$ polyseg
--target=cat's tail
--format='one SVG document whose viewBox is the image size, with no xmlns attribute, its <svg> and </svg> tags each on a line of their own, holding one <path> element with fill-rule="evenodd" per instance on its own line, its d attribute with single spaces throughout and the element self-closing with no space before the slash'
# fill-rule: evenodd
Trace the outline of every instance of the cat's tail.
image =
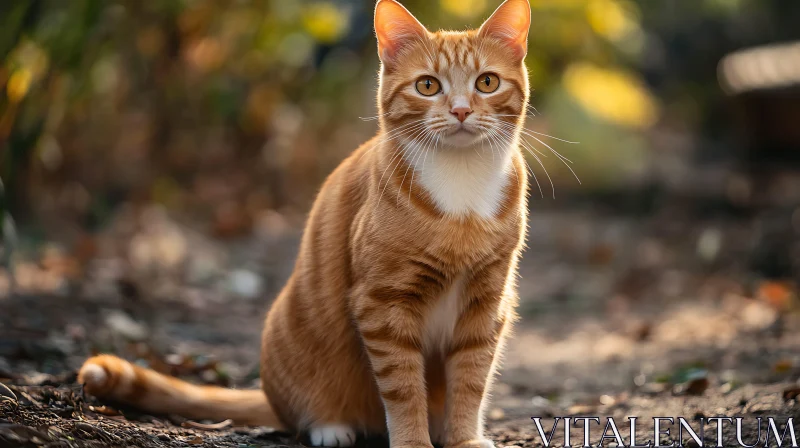
<svg viewBox="0 0 800 448">
<path fill-rule="evenodd" d="M 108 355 L 99 355 L 86 360 L 79 372 L 78 379 L 84 386 L 86 392 L 97 397 L 133 406 L 144 411 L 162 414 L 173 414 L 196 420 L 204 419 L 221 421 L 230 418 L 238 425 L 268 426 L 278 429 L 283 427 L 269 403 L 264 393 L 260 390 L 239 390 L 210 386 L 199 386 L 137 366 L 117 357 Z"/>
</svg>

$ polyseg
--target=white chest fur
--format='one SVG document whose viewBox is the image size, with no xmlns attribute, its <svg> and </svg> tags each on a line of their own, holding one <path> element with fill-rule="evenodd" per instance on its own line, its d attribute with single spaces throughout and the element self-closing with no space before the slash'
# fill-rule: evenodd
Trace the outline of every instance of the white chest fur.
<svg viewBox="0 0 800 448">
<path fill-rule="evenodd" d="M 474 148 L 443 148 L 434 150 L 425 156 L 407 157 L 415 171 L 416 182 L 420 183 L 429 194 L 439 210 L 450 215 L 463 216 L 473 212 L 486 219 L 492 218 L 501 207 L 504 197 L 504 190 L 509 180 L 513 178 L 511 159 L 512 151 L 507 148 L 490 150 L 486 145 L 483 149 L 479 146 Z"/>
<path fill-rule="evenodd" d="M 432 309 L 428 313 L 425 324 L 425 330 L 424 349 L 427 354 L 439 353 L 446 353 L 447 347 L 452 339 L 453 333 L 461 310 L 464 285 L 464 276 L 459 276 L 448 289 L 439 297 L 434 301 Z"/>
</svg>

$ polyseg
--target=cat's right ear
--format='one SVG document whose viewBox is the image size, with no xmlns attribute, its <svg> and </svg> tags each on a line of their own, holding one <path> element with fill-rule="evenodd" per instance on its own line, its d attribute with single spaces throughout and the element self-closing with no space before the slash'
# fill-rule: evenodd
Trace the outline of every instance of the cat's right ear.
<svg viewBox="0 0 800 448">
<path fill-rule="evenodd" d="M 427 30 L 408 10 L 395 0 L 378 0 L 375 11 L 374 20 L 375 32 L 377 37 L 379 57 L 384 64 L 391 64 L 400 50 L 414 40 L 426 38 L 428 34 Z"/>
<path fill-rule="evenodd" d="M 481 27 L 479 32 L 481 36 L 490 36 L 498 39 L 505 43 L 521 61 L 527 53 L 527 41 L 531 19 L 530 5 L 528 0 L 505 0 L 496 10 L 493 14 Z"/>
</svg>

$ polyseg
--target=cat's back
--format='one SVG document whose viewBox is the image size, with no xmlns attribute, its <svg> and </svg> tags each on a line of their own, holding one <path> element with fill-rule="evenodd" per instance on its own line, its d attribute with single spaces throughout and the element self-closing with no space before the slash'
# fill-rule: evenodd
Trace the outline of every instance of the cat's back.
<svg viewBox="0 0 800 448">
<path fill-rule="evenodd" d="M 377 417 L 363 423 L 374 430 L 383 428 L 381 403 L 375 390 L 367 394 L 362 387 L 355 389 L 349 384 L 372 385 L 371 375 L 360 348 L 360 343 L 352 328 L 347 299 L 354 277 L 351 259 L 351 228 L 360 211 L 364 210 L 370 182 L 370 169 L 376 137 L 358 148 L 329 175 L 320 190 L 308 219 L 294 271 L 286 286 L 271 307 L 266 320 L 263 335 L 261 373 L 264 391 L 284 422 L 304 422 L 307 417 L 301 410 L 316 409 L 315 418 L 326 422 L 342 418 L 345 412 L 348 421 L 357 421 L 369 414 Z M 342 403 L 348 403 L 347 410 L 341 410 Z M 323 368 L 325 375 L 316 374 Z"/>
<path fill-rule="evenodd" d="M 375 136 L 360 146 L 339 164 L 335 170 L 331 173 L 323 184 L 311 212 L 311 219 L 317 218 L 322 213 L 326 214 L 326 222 L 331 216 L 327 213 L 334 212 L 342 219 L 348 219 L 352 222 L 355 213 L 363 206 L 367 196 L 370 180 L 370 174 L 375 158 L 378 154 L 377 147 L 380 141 L 380 136 Z M 315 223 L 310 221 L 307 227 L 312 227 Z"/>
</svg>

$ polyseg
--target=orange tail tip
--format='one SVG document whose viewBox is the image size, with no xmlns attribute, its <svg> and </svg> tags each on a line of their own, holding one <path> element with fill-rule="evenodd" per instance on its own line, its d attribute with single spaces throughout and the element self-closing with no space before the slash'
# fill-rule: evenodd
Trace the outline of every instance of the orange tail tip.
<svg viewBox="0 0 800 448">
<path fill-rule="evenodd" d="M 199 386 L 140 367 L 114 356 L 100 355 L 88 359 L 81 368 L 78 375 L 79 382 L 83 384 L 86 392 L 99 398 L 109 399 L 136 407 L 148 412 L 164 414 L 176 414 L 191 419 L 232 420 L 239 425 L 269 426 L 275 428 L 283 427 L 261 390 L 239 390 L 208 386 Z"/>
</svg>

